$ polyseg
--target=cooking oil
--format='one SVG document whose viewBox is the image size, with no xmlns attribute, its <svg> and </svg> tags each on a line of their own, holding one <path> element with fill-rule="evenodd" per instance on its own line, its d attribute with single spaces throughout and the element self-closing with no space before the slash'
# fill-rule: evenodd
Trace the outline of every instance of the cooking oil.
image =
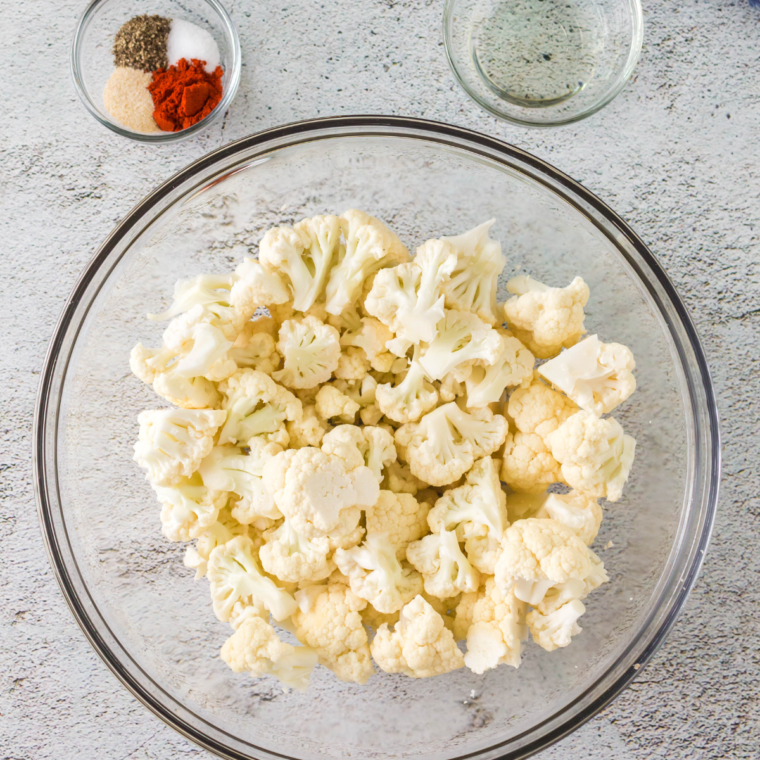
<svg viewBox="0 0 760 760">
<path fill-rule="evenodd" d="M 598 61 L 602 58 L 607 34 L 605 16 L 595 0 L 492 0 L 472 29 L 470 41 L 471 55 L 477 72 L 490 89 L 499 97 L 523 107 L 538 108 L 557 105 L 575 96 L 593 81 Z"/>
</svg>

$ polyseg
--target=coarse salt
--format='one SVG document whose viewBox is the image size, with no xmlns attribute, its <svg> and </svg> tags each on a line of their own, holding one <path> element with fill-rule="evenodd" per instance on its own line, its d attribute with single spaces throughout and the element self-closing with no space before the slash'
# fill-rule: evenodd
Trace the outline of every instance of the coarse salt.
<svg viewBox="0 0 760 760">
<path fill-rule="evenodd" d="M 207 31 L 190 22 L 179 19 L 173 19 L 167 41 L 167 54 L 169 66 L 175 65 L 183 58 L 190 62 L 193 58 L 205 61 L 204 69 L 211 74 L 221 62 L 219 49 L 212 35 Z"/>
</svg>

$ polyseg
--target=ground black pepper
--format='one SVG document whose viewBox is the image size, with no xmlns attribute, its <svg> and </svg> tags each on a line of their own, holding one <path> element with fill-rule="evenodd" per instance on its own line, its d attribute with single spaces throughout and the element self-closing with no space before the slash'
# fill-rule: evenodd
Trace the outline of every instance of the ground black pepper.
<svg viewBox="0 0 760 760">
<path fill-rule="evenodd" d="M 167 51 L 167 40 L 171 26 L 171 19 L 155 15 L 146 14 L 134 17 L 125 23 L 116 34 L 113 49 L 116 67 L 126 67 L 146 71 L 153 71 L 167 68 L 168 64 Z"/>
</svg>

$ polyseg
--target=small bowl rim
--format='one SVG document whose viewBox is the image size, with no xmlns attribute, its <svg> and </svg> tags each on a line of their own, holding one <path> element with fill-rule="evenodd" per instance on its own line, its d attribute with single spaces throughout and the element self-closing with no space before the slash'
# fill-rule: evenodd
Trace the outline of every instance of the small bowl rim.
<svg viewBox="0 0 760 760">
<path fill-rule="evenodd" d="M 583 111 L 571 116 L 541 121 L 520 118 L 505 112 L 487 102 L 469 85 L 456 64 L 453 49 L 453 39 L 452 24 L 455 6 L 463 0 L 446 0 L 442 20 L 442 31 L 444 48 L 449 66 L 457 82 L 471 100 L 494 116 L 504 121 L 521 126 L 528 127 L 547 128 L 566 125 L 580 121 L 596 113 L 615 99 L 628 82 L 640 58 L 643 44 L 644 19 L 641 0 L 627 0 L 631 13 L 633 28 L 627 61 L 617 82 L 604 96 Z"/>
<path fill-rule="evenodd" d="M 220 102 L 210 114 L 196 124 L 177 132 L 142 133 L 134 131 L 109 118 L 105 118 L 93 101 L 83 83 L 80 51 L 84 29 L 102 5 L 111 0 L 91 0 L 78 19 L 70 49 L 70 69 L 73 82 L 79 98 L 92 116 L 101 124 L 119 135 L 138 142 L 160 144 L 185 140 L 205 129 L 218 120 L 227 110 L 236 96 L 241 76 L 241 46 L 237 30 L 228 12 L 218 0 L 199 0 L 215 11 L 223 24 L 225 35 L 230 43 L 232 60 L 229 72 L 229 80 Z"/>
</svg>

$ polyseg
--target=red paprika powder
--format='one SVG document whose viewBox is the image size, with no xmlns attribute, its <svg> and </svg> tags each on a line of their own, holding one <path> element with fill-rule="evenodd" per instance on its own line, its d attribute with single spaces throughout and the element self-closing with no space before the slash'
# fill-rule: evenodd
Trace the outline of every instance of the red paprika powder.
<svg viewBox="0 0 760 760">
<path fill-rule="evenodd" d="M 155 108 L 152 116 L 161 130 L 171 132 L 183 130 L 205 118 L 218 104 L 221 99 L 223 91 L 221 80 L 224 71 L 219 65 L 211 75 L 205 71 L 204 62 L 193 58 L 190 63 L 184 57 L 174 66 L 153 72 L 153 80 L 148 88 L 152 96 Z"/>
</svg>

